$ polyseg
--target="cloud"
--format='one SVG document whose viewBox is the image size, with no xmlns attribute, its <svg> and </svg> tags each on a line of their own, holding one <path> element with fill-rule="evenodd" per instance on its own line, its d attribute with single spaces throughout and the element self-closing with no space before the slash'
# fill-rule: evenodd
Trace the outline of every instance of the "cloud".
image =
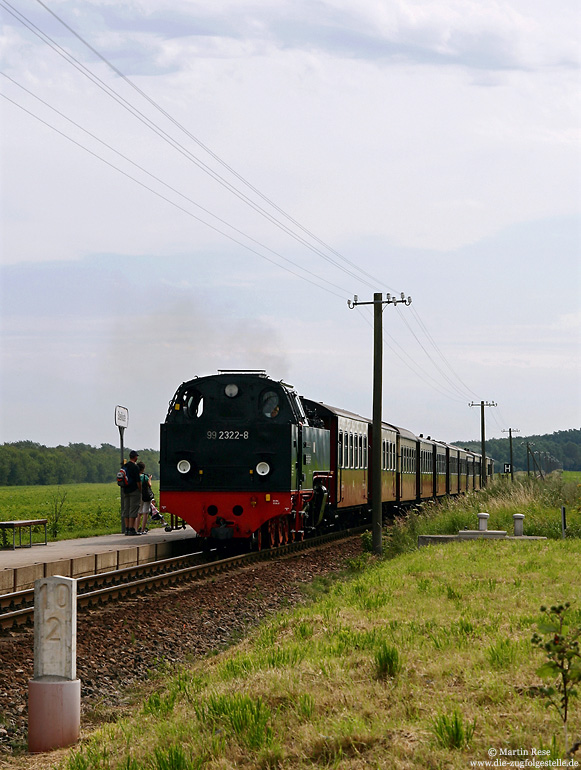
<svg viewBox="0 0 581 770">
<path fill-rule="evenodd" d="M 387 4 L 363 0 L 355 5 L 351 0 L 320 0 L 316 2 L 281 0 L 191 2 L 162 0 L 135 2 L 111 2 L 107 0 L 86 0 L 81 11 L 77 2 L 63 2 L 54 10 L 81 34 L 85 33 L 107 55 L 129 75 L 168 72 L 182 68 L 186 56 L 244 57 L 263 54 L 266 46 L 282 49 L 317 52 L 336 57 L 360 58 L 384 64 L 453 65 L 475 70 L 527 69 L 548 66 L 578 67 L 579 53 L 574 29 L 579 20 L 574 2 L 561 2 L 558 14 L 542 3 L 527 3 L 515 0 L 511 4 L 476 0 L 442 0 L 436 4 L 427 0 L 395 0 Z M 51 26 L 58 37 L 64 36 L 64 30 L 51 18 Z M 47 15 L 37 11 L 33 16 L 47 24 Z"/>
</svg>

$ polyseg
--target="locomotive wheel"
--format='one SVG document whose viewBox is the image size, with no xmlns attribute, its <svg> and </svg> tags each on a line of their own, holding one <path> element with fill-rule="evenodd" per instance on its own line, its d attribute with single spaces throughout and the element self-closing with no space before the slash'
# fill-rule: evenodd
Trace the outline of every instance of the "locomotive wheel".
<svg viewBox="0 0 581 770">
<path fill-rule="evenodd" d="M 277 523 L 276 519 L 270 519 L 268 522 L 268 540 L 267 547 L 272 548 L 276 547 L 277 543 Z"/>
<path fill-rule="evenodd" d="M 276 518 L 276 546 L 279 547 L 284 544 L 283 520 L 282 517 Z"/>
<path fill-rule="evenodd" d="M 257 551 L 261 551 L 263 546 L 262 545 L 262 527 L 260 527 L 256 530 L 256 534 L 255 545 Z"/>
<path fill-rule="evenodd" d="M 290 531 L 289 520 L 287 516 L 284 516 L 281 522 L 282 534 L 282 544 L 285 545 L 289 543 L 290 539 Z"/>
</svg>

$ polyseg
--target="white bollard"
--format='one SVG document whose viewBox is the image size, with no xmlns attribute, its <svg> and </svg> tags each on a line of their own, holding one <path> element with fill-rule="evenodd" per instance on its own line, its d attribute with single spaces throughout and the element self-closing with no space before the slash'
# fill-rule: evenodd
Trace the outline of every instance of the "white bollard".
<svg viewBox="0 0 581 770">
<path fill-rule="evenodd" d="M 81 683 L 76 677 L 76 628 L 77 606 L 76 580 L 67 577 L 55 576 L 35 581 L 34 642 L 34 679 L 29 680 L 28 701 L 29 720 L 28 747 L 30 752 L 37 753 L 71 745 L 80 738 L 80 705 Z"/>
<path fill-rule="evenodd" d="M 524 518 L 525 518 L 524 514 L 513 514 L 514 530 L 514 537 L 523 537 L 524 525 Z"/>
<path fill-rule="evenodd" d="M 485 512 L 479 512 L 478 515 L 478 527 L 479 531 L 487 531 L 488 522 L 489 514 Z"/>
</svg>

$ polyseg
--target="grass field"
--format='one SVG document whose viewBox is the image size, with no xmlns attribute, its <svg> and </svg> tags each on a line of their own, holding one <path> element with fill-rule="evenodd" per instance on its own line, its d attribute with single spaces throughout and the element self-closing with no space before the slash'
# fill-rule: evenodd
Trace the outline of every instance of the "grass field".
<svg viewBox="0 0 581 770">
<path fill-rule="evenodd" d="M 493 754 L 532 759 L 531 751 L 548 752 L 535 758 L 556 760 L 564 757 L 564 730 L 555 710 L 546 708 L 537 671 L 545 655 L 530 643 L 541 619 L 540 605 L 569 601 L 575 604 L 572 622 L 581 628 L 581 540 L 457 543 L 423 549 L 388 561 L 358 560 L 349 573 L 334 581 L 318 581 L 312 588 L 308 605 L 276 617 L 240 645 L 170 675 L 155 675 L 145 687 L 133 716 L 102 727 L 79 749 L 74 749 L 59 766 L 61 770 L 175 770 L 294 769 L 318 768 L 394 770 L 466 770 L 472 761 L 486 762 Z M 568 716 L 569 745 L 581 738 L 581 703 L 575 700 Z"/>
<path fill-rule="evenodd" d="M 58 540 L 114 533 L 120 531 L 120 489 L 115 482 L 106 484 L 82 484 L 34 486 L 10 486 L 0 487 L 0 521 L 40 518 L 49 518 L 49 540 Z M 159 483 L 153 482 L 152 486 L 157 496 Z M 39 540 L 42 533 L 36 532 L 34 539 Z M 56 537 L 52 530 L 56 519 Z"/>
<path fill-rule="evenodd" d="M 502 481 L 484 493 L 430 507 L 425 516 L 411 515 L 402 519 L 386 537 L 388 558 L 378 560 L 367 554 L 351 562 L 346 573 L 333 580 L 318 580 L 307 590 L 305 605 L 269 620 L 240 644 L 189 666 L 152 672 L 151 679 L 128 697 L 134 705 L 131 717 L 125 708 L 112 723 L 105 724 L 78 746 L 45 765 L 25 756 L 5 760 L 6 768 L 52 767 L 61 770 L 304 770 L 315 767 L 342 770 L 460 770 L 496 759 L 556 761 L 565 757 L 565 746 L 581 740 L 581 700 L 572 699 L 567 720 L 567 739 L 557 710 L 547 707 L 538 670 L 547 657 L 530 639 L 542 626 L 541 606 L 571 602 L 570 627 L 581 632 L 581 538 L 574 536 L 579 527 L 579 479 L 562 476 L 541 485 L 526 479 L 509 487 Z M 475 510 L 489 510 L 492 528 L 509 518 L 516 508 L 530 519 L 529 527 L 545 527 L 553 539 L 538 541 L 471 541 L 419 549 L 413 543 L 419 525 L 435 532 L 456 526 L 466 518 L 473 527 Z M 552 524 L 564 503 L 573 528 L 565 540 Z M 115 513 L 116 486 L 110 509 Z M 106 485 L 102 505 L 112 489 Z M 574 757 L 581 763 L 581 748 Z"/>
<path fill-rule="evenodd" d="M 459 529 L 476 527 L 477 512 L 482 510 L 490 512 L 489 529 L 513 530 L 512 513 L 525 513 L 525 534 L 561 538 L 561 506 L 566 505 L 569 536 L 581 537 L 581 472 L 565 472 L 551 476 L 545 483 L 522 474 L 513 485 L 508 479 L 498 478 L 490 489 L 474 495 L 440 502 L 436 504 L 426 503 L 418 509 L 423 515 L 419 517 L 413 514 L 392 531 L 388 548 L 394 553 L 414 548 L 418 534 L 437 534 L 456 533 Z M 49 518 L 49 539 L 67 539 L 120 532 L 120 489 L 115 483 L 102 484 L 76 484 L 57 486 L 0 486 L 0 521 L 15 519 Z M 153 488 L 157 498 L 160 483 L 153 481 Z M 39 540 L 42 533 L 37 532 L 34 539 Z"/>
</svg>

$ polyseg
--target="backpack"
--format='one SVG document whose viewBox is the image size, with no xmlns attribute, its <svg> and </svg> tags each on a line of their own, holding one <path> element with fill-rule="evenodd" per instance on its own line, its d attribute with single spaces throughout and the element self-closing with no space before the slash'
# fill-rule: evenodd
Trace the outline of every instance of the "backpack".
<svg viewBox="0 0 581 770">
<path fill-rule="evenodd" d="M 142 487 L 142 502 L 148 502 L 154 499 L 154 495 L 152 490 L 149 484 L 149 478 L 145 473 L 140 476 Z"/>
<path fill-rule="evenodd" d="M 129 479 L 125 467 L 122 467 L 118 472 L 116 477 L 118 486 L 125 487 L 129 485 Z"/>
</svg>

